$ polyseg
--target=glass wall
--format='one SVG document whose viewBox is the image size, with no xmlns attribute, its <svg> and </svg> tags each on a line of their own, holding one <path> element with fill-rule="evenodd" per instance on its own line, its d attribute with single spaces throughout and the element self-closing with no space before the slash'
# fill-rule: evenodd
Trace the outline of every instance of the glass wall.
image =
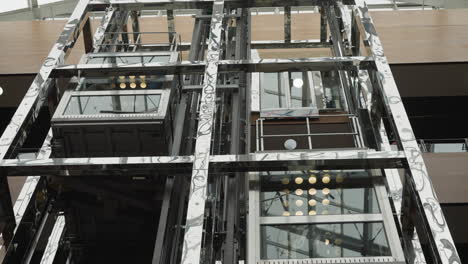
<svg viewBox="0 0 468 264">
<path fill-rule="evenodd" d="M 273 263 L 268 261 L 285 260 L 347 258 L 346 263 L 372 262 L 374 257 L 384 258 L 393 263 L 404 263 L 403 253 L 399 240 L 382 174 L 376 170 L 298 170 L 294 171 L 270 171 L 251 174 L 249 197 L 249 247 L 253 253 L 249 256 L 249 261 L 256 263 Z"/>
</svg>

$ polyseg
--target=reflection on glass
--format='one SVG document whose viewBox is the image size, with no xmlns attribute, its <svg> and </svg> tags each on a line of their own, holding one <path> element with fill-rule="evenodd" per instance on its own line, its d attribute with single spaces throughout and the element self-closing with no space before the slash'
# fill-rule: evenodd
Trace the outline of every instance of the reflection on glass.
<svg viewBox="0 0 468 264">
<path fill-rule="evenodd" d="M 324 95 L 325 107 L 328 109 L 340 109 L 342 108 L 341 103 L 341 99 L 340 92 L 341 88 L 339 75 L 338 71 L 329 71 L 327 72 L 322 72 L 322 78 L 324 91 Z"/>
<path fill-rule="evenodd" d="M 379 222 L 373 223 L 350 223 L 342 224 L 278 225 L 265 225 L 261 226 L 261 259 L 289 259 L 322 258 L 355 257 L 382 256 L 390 256 L 391 254 L 386 236 L 384 230 L 383 224 Z"/>
<path fill-rule="evenodd" d="M 443 142 L 445 143 L 427 143 L 427 148 L 429 152 L 438 153 L 443 153 L 462 152 L 467 152 L 466 144 L 463 142 L 451 143 L 447 143 Z"/>
<path fill-rule="evenodd" d="M 261 82 L 261 109 L 284 108 L 286 107 L 286 96 L 285 92 L 279 82 L 280 82 L 279 77 L 279 73 L 264 73 Z"/>
<path fill-rule="evenodd" d="M 148 113 L 157 112 L 159 105 L 161 95 L 103 95 L 99 96 L 72 96 L 63 114 L 66 115 L 87 115 L 110 114 Z"/>
<path fill-rule="evenodd" d="M 313 107 L 312 103 L 310 89 L 308 85 L 305 85 L 306 73 L 298 72 L 289 72 L 289 77 L 291 101 L 291 108 Z"/>
<path fill-rule="evenodd" d="M 312 177 L 310 172 L 304 171 L 280 172 L 266 172 L 261 174 L 260 199 L 261 216 L 283 216 L 285 211 L 290 213 L 291 217 L 299 212 L 306 213 L 312 211 L 319 215 L 324 214 L 349 214 L 380 213 L 379 208 L 375 193 L 370 180 L 370 176 L 367 171 L 359 170 L 348 170 L 346 171 L 329 171 L 325 172 L 321 171 L 315 172 Z"/>
</svg>

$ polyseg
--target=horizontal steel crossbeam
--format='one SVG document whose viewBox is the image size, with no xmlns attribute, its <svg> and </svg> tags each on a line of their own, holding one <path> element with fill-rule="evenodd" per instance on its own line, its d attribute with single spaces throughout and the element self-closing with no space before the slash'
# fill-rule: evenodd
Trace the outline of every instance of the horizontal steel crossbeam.
<svg viewBox="0 0 468 264">
<path fill-rule="evenodd" d="M 372 58 L 368 57 L 359 56 L 357 57 L 343 57 L 341 58 L 335 57 L 300 58 L 296 59 L 262 59 L 240 60 L 220 60 L 218 63 L 218 72 L 270 72 L 291 71 L 346 70 L 355 67 L 362 69 L 367 69 L 373 62 Z M 159 74 L 179 74 L 204 73 L 206 65 L 205 61 L 184 61 L 176 63 L 139 63 L 129 64 L 119 63 L 65 65 L 56 67 L 52 74 L 55 77 L 70 77 L 79 75 L 82 77 L 101 77 L 105 74 L 141 74 L 157 72 Z"/>
<path fill-rule="evenodd" d="M 257 153 L 241 155 L 216 155 L 210 156 L 210 171 L 215 172 L 224 172 L 284 170 L 292 170 L 300 168 L 317 169 L 360 169 L 383 168 L 402 168 L 406 159 L 402 151 L 369 151 L 359 150 L 357 151 L 332 151 Z M 0 167 L 6 170 L 8 176 L 22 176 L 35 174 L 44 175 L 77 176 L 101 176 L 112 175 L 117 176 L 134 175 L 150 170 L 167 170 L 175 172 L 188 172 L 192 170 L 193 156 L 157 157 L 110 157 L 88 158 L 68 158 L 36 160 L 25 160 L 7 159 L 0 162 Z"/>
</svg>

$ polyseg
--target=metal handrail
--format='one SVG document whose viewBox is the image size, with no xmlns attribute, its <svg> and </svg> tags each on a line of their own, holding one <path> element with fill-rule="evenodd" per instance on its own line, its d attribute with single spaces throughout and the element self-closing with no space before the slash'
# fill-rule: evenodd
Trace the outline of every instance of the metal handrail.
<svg viewBox="0 0 468 264">
<path fill-rule="evenodd" d="M 364 146 L 364 141 L 362 137 L 361 132 L 358 121 L 356 116 L 352 114 L 340 114 L 338 115 L 321 115 L 305 117 L 306 122 L 307 129 L 307 133 L 295 134 L 264 134 L 264 128 L 263 130 L 264 122 L 265 118 L 260 118 L 255 121 L 256 125 L 256 151 L 264 151 L 264 138 L 285 137 L 307 137 L 308 141 L 309 149 L 313 149 L 312 141 L 311 137 L 316 136 L 337 136 L 350 135 L 354 137 L 355 147 L 360 148 Z M 326 117 L 324 116 L 331 117 L 340 116 L 344 116 L 348 117 L 351 125 L 352 132 L 345 132 L 315 133 L 311 133 L 310 125 L 311 127 L 310 118 Z M 304 117 L 301 117 L 302 120 Z"/>
</svg>

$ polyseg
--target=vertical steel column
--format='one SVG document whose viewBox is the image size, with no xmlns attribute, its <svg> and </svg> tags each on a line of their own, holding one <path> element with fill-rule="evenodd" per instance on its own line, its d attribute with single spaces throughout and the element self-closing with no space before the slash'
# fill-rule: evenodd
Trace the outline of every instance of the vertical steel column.
<svg viewBox="0 0 468 264">
<path fill-rule="evenodd" d="M 61 215 L 59 215 L 56 219 L 52 232 L 49 237 L 47 245 L 45 249 L 40 263 L 43 264 L 52 264 L 54 260 L 59 247 L 60 240 L 62 237 L 65 226 L 65 216 Z"/>
<path fill-rule="evenodd" d="M 170 207 L 170 203 L 174 182 L 174 178 L 166 178 L 166 182 L 163 196 L 163 200 L 161 208 L 157 232 L 154 250 L 153 253 L 152 264 L 164 263 L 162 258 L 164 254 L 163 250 L 166 230 L 167 230 L 167 220 L 169 212 Z"/>
<path fill-rule="evenodd" d="M 174 10 L 170 9 L 169 8 L 166 12 L 167 18 L 168 32 L 169 43 L 172 43 L 174 39 L 175 35 L 175 27 L 174 14 Z"/>
<path fill-rule="evenodd" d="M 133 33 L 134 44 L 138 44 L 141 43 L 141 35 L 139 38 L 140 33 L 139 16 L 139 12 L 137 11 L 131 11 L 130 14 L 132 25 L 132 31 L 138 33 Z"/>
<path fill-rule="evenodd" d="M 224 0 L 214 0 L 210 30 L 210 35 L 206 60 L 207 60 L 207 65 L 205 70 L 203 88 L 201 97 L 199 118 L 197 132 L 197 138 L 195 146 L 193 168 L 185 228 L 185 232 L 181 264 L 196 264 L 201 263 L 201 253 L 203 230 L 205 203 L 207 196 L 207 190 L 209 159 L 211 144 L 213 119 L 214 115 L 216 95 L 216 87 L 218 72 L 218 63 L 220 55 L 221 45 L 221 38 L 224 13 Z"/>
<path fill-rule="evenodd" d="M 15 227 L 16 225 L 13 208 L 9 187 L 8 180 L 6 173 L 0 170 L 0 233 L 2 236 L 4 243 L 6 249 L 13 237 Z M 1 244 L 0 247 L 1 250 Z"/>
<path fill-rule="evenodd" d="M 26 138 L 29 127 L 37 117 L 41 108 L 44 103 L 52 83 L 49 78 L 51 72 L 56 65 L 64 62 L 68 54 L 69 50 L 77 40 L 80 31 L 88 19 L 87 9 L 89 0 L 81 0 L 77 5 L 74 11 L 71 15 L 61 35 L 49 54 L 29 89 L 17 109 L 11 121 L 3 133 L 0 139 L 0 161 L 15 151 L 15 147 L 22 144 Z M 0 190 L 3 191 L 1 197 L 2 207 L 2 211 L 0 216 L 5 217 L 5 224 L 8 230 L 2 235 L 7 244 L 12 237 L 15 219 L 7 179 L 7 175 L 0 175 Z M 12 219 L 8 216 L 11 215 Z"/>
<path fill-rule="evenodd" d="M 320 8 L 320 13 L 321 17 L 320 22 L 320 39 L 321 43 L 325 43 L 327 39 L 327 19 L 325 9 L 322 5 Z"/>
<path fill-rule="evenodd" d="M 85 53 L 88 53 L 92 51 L 93 47 L 93 41 L 91 24 L 91 20 L 92 19 L 88 18 L 83 28 L 83 35 L 84 43 Z"/>
<path fill-rule="evenodd" d="M 411 184 L 410 189 L 414 189 L 418 204 L 417 208 L 420 212 L 419 225 L 424 226 L 428 226 L 430 232 L 425 234 L 417 232 L 420 237 L 424 236 L 428 237 L 429 247 L 431 251 L 432 263 L 461 263 L 447 224 L 430 179 L 420 150 L 417 143 L 408 118 L 402 101 L 387 60 L 384 54 L 380 39 L 377 34 L 366 3 L 362 0 L 356 0 L 356 5 L 355 9 L 360 26 L 363 39 L 370 50 L 375 61 L 378 81 L 387 112 L 393 117 L 397 135 L 408 160 L 410 178 L 408 182 Z"/>
<path fill-rule="evenodd" d="M 396 169 L 386 169 L 384 170 L 390 196 L 391 195 L 396 214 L 401 225 L 401 207 L 402 203 L 403 187 L 398 170 Z M 411 239 L 411 242 L 406 244 L 404 248 L 408 263 L 426 264 L 426 261 L 422 252 L 421 245 L 417 233 L 414 238 Z M 358 77 L 362 93 L 362 99 L 368 112 L 371 112 L 372 88 L 372 84 L 369 78 L 367 71 L 359 71 Z M 381 137 L 380 148 L 381 151 L 391 151 L 392 149 L 382 121 L 381 120 L 380 129 L 380 139 Z M 356 23 L 353 27 L 358 25 Z M 344 13 L 346 10 L 342 10 Z"/>
<path fill-rule="evenodd" d="M 27 209 L 31 208 L 31 200 L 35 201 L 34 200 L 34 196 L 37 191 L 36 189 L 42 177 L 38 176 L 28 176 L 22 188 L 14 205 L 13 209 L 15 221 L 17 226 L 14 228 L 13 237 L 22 222 L 23 217 L 25 214 Z M 50 130 L 40 150 L 37 154 L 36 160 L 49 158 L 51 152 L 51 148 L 52 130 Z M 0 195 L 0 203 L 4 200 L 6 196 Z M 8 247 L 8 243 L 5 243 L 4 248 L 7 249 Z M 4 246 L 0 245 L 0 251 L 2 251 Z M 2 260 L 0 257 L 0 261 Z"/>
<path fill-rule="evenodd" d="M 291 6 L 284 6 L 284 37 L 285 43 L 287 43 L 291 42 Z"/>
<path fill-rule="evenodd" d="M 118 13 L 118 11 L 111 7 L 106 10 L 106 12 L 104 16 L 101 20 L 101 24 L 97 29 L 95 34 L 94 35 L 94 42 L 93 40 L 94 46 L 94 51 L 97 52 L 101 50 L 102 49 L 102 45 L 105 44 L 105 40 L 107 39 L 106 33 L 108 32 L 112 25 L 112 21 L 114 20 Z"/>
<path fill-rule="evenodd" d="M 332 50 L 334 57 L 345 57 L 345 49 L 343 41 L 342 32 L 341 28 L 338 22 L 338 19 L 335 12 L 335 4 L 325 4 L 321 9 L 325 9 L 325 13 L 328 20 L 333 46 Z M 340 78 L 341 86 L 344 87 L 340 90 L 341 94 L 341 103 L 344 109 L 353 114 L 356 113 L 355 105 L 357 106 L 356 102 L 353 99 L 349 83 L 348 72 L 340 70 L 338 73 Z"/>
</svg>

